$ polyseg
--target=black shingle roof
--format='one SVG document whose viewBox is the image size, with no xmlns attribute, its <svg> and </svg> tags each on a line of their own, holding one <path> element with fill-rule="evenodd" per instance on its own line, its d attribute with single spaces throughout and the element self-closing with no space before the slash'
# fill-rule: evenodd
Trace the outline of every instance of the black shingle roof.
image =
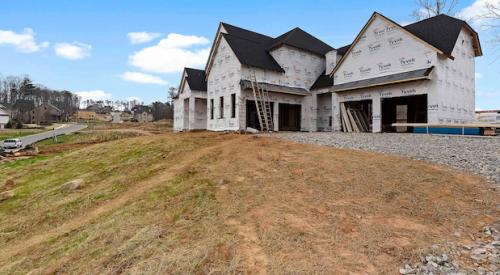
<svg viewBox="0 0 500 275">
<path fill-rule="evenodd" d="M 270 45 L 269 50 L 280 46 L 284 44 L 298 48 L 307 51 L 320 55 L 324 55 L 328 52 L 335 49 L 313 36 L 308 33 L 297 27 L 281 35 L 274 39 L 273 43 Z"/>
<path fill-rule="evenodd" d="M 337 49 L 337 54 L 342 55 L 344 55 L 347 51 L 350 48 L 351 44 L 344 46 Z"/>
<path fill-rule="evenodd" d="M 450 56 L 453 50 L 461 30 L 463 27 L 468 26 L 465 21 L 441 14 L 437 16 L 426 19 L 403 27 L 403 28 Z"/>
<path fill-rule="evenodd" d="M 272 70 L 280 72 L 285 72 L 275 60 L 267 51 L 267 44 L 260 43 L 228 34 L 222 34 L 237 57 L 240 62 L 245 65 L 265 69 Z"/>
<path fill-rule="evenodd" d="M 325 72 L 323 72 L 317 79 L 311 87 L 310 90 L 314 90 L 324 88 L 333 86 L 333 78 L 329 75 L 325 75 Z"/>
<path fill-rule="evenodd" d="M 284 44 L 317 54 L 322 55 L 333 49 L 332 47 L 304 31 L 298 28 L 296 28 L 284 34 L 274 38 L 241 28 L 225 23 L 220 23 L 227 33 L 222 34 L 241 63 L 245 65 L 254 67 L 282 72 L 285 72 L 269 53 L 272 49 Z"/>
<path fill-rule="evenodd" d="M 272 42 L 273 38 L 268 36 L 251 31 L 225 23 L 222 22 L 221 25 L 223 26 L 227 33 L 231 35 L 249 40 L 251 40 L 255 42 L 267 44 Z"/>
<path fill-rule="evenodd" d="M 187 82 L 191 90 L 202 91 L 207 91 L 207 85 L 205 72 L 206 71 L 197 69 L 189 68 L 185 68 Z"/>
</svg>

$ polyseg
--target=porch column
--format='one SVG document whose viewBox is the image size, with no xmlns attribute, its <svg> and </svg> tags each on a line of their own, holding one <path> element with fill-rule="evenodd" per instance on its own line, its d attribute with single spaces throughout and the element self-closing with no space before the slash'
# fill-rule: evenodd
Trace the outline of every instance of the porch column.
<svg viewBox="0 0 500 275">
<path fill-rule="evenodd" d="M 274 131 L 279 131 L 279 103 L 275 101 L 274 103 L 273 101 L 274 107 L 273 121 Z"/>
<path fill-rule="evenodd" d="M 381 99 L 379 98 L 373 98 L 372 103 L 372 132 L 375 133 L 380 133 L 381 131 Z"/>
<path fill-rule="evenodd" d="M 195 124 L 196 120 L 195 113 L 195 98 L 194 96 L 190 96 L 189 99 L 189 110 L 188 108 L 189 116 L 189 130 L 191 130 L 195 129 Z"/>
<path fill-rule="evenodd" d="M 338 95 L 334 92 L 332 92 L 332 104 L 331 108 L 332 112 L 332 132 L 339 131 L 341 131 L 341 127 L 340 108 L 340 104 Z"/>
</svg>

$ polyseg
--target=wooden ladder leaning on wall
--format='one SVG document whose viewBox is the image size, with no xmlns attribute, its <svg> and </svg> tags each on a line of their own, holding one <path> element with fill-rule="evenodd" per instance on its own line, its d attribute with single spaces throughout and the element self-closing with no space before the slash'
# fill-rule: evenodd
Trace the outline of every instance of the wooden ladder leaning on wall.
<svg viewBox="0 0 500 275">
<path fill-rule="evenodd" d="M 271 109 L 271 104 L 269 99 L 269 95 L 268 91 L 259 84 L 256 79 L 255 71 L 250 71 L 250 79 L 254 97 L 255 102 L 258 116 L 259 123 L 262 131 L 266 131 L 270 132 L 274 130 L 273 116 Z"/>
</svg>

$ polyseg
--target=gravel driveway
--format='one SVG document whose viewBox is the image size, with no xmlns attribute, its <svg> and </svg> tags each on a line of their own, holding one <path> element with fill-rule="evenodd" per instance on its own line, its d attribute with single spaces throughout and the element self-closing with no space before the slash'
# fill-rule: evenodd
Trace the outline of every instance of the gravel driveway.
<svg viewBox="0 0 500 275">
<path fill-rule="evenodd" d="M 323 145 L 339 148 L 367 150 L 377 152 L 407 156 L 415 159 L 424 160 L 440 164 L 449 166 L 456 169 L 466 171 L 485 176 L 498 187 L 500 187 L 500 138 L 496 137 L 476 137 L 448 136 L 417 134 L 395 134 L 385 133 L 381 134 L 365 133 L 321 133 L 283 132 L 270 134 L 270 136 L 289 140 L 301 143 L 307 143 Z"/>
</svg>

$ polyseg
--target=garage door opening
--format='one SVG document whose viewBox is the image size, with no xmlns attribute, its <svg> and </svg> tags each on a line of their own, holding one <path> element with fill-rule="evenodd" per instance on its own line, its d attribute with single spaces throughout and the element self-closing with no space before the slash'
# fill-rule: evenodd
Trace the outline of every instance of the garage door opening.
<svg viewBox="0 0 500 275">
<path fill-rule="evenodd" d="M 301 127 L 301 104 L 289 104 L 279 103 L 279 131 L 300 131 Z"/>
<path fill-rule="evenodd" d="M 385 98 L 381 100 L 382 126 L 382 132 L 411 132 L 413 127 L 393 127 L 392 123 L 427 123 L 427 95 L 414 95 L 416 96 L 411 96 L 391 98 Z"/>
<path fill-rule="evenodd" d="M 364 100 L 360 101 L 345 102 L 341 103 L 341 119 L 342 131 L 347 132 L 372 132 L 372 100 Z"/>
<path fill-rule="evenodd" d="M 255 101 L 253 100 L 246 100 L 246 127 L 248 127 L 256 129 L 260 131 L 261 130 L 261 126 L 259 123 L 258 115 Z M 273 102 L 270 102 L 271 108 L 271 112 L 273 118 L 274 116 L 274 106 Z"/>
</svg>

